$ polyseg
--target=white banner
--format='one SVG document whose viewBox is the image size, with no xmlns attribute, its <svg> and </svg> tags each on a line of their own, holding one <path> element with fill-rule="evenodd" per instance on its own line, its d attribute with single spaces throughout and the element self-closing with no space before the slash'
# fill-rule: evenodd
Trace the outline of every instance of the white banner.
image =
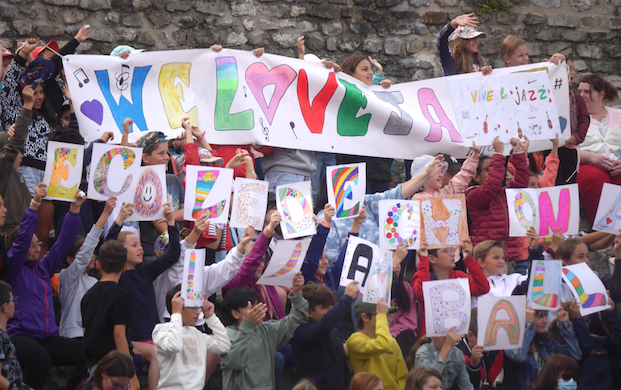
<svg viewBox="0 0 621 390">
<path fill-rule="evenodd" d="M 271 146 L 394 158 L 411 158 L 423 154 L 449 153 L 463 158 L 468 150 L 464 148 L 447 81 L 452 78 L 440 78 L 394 85 L 387 90 L 379 86 L 368 86 L 343 73 L 336 74 L 319 64 L 286 57 L 266 54 L 258 59 L 250 52 L 226 49 L 218 53 L 206 49 L 134 53 L 126 60 L 117 57 L 86 55 L 68 55 L 63 60 L 80 130 L 87 140 L 98 138 L 102 131 L 114 131 L 117 139 L 121 139 L 122 121 L 129 116 L 135 122 L 129 139 L 134 141 L 147 131 L 162 131 L 172 138 L 182 133 L 181 120 L 185 117 L 205 131 L 209 142 L 220 144 L 250 144 L 254 142 Z M 495 70 L 488 78 L 500 77 L 504 74 L 525 71 L 546 71 L 559 118 L 550 118 L 553 123 L 559 123 L 565 140 L 569 136 L 569 103 L 566 67 L 545 63 Z M 532 143 L 531 151 L 550 148 L 551 142 Z M 485 77 L 479 73 L 452 77 Z"/>
</svg>

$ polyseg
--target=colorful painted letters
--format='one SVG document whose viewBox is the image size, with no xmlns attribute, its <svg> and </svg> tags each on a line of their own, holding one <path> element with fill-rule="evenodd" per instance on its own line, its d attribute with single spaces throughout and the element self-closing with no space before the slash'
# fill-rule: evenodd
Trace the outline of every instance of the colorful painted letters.
<svg viewBox="0 0 621 390">
<path fill-rule="evenodd" d="M 287 239 L 301 237 L 316 234 L 316 228 L 313 219 L 310 185 L 310 181 L 302 182 L 279 186 L 276 189 L 276 196 L 277 210 L 281 213 L 282 217 L 281 227 L 284 238 Z"/>
<path fill-rule="evenodd" d="M 560 305 L 561 287 L 561 262 L 556 260 L 552 261 L 534 260 L 532 265 L 527 296 L 529 302 L 529 306 L 537 310 L 544 310 L 555 309 Z"/>
<path fill-rule="evenodd" d="M 469 284 L 467 279 L 448 279 L 446 280 L 427 281 L 423 282 L 423 293 L 425 306 L 426 326 L 426 333 L 427 337 L 437 337 L 446 335 L 452 326 L 456 326 L 455 331 L 459 334 L 466 334 L 469 329 L 471 300 Z"/>
<path fill-rule="evenodd" d="M 608 298 L 606 288 L 600 279 L 590 268 L 586 262 L 562 267 L 562 276 L 574 296 L 580 303 L 580 312 L 582 316 L 589 315 L 601 311 L 609 309 Z"/>
<path fill-rule="evenodd" d="M 328 198 L 328 202 L 335 207 L 335 214 L 334 219 L 341 219 L 352 218 L 358 215 L 363 205 L 366 188 L 366 163 L 356 164 L 326 167 L 326 175 Z"/>
<path fill-rule="evenodd" d="M 74 202 L 80 186 L 83 164 L 83 159 L 84 147 L 80 145 L 49 141 L 48 144 L 46 169 L 44 176 L 44 183 L 48 183 L 46 199 L 53 200 L 58 200 Z"/>
<path fill-rule="evenodd" d="M 257 283 L 263 285 L 276 285 L 292 287 L 295 275 L 302 267 L 308 248 L 310 244 L 310 240 L 279 240 L 277 243 L 269 263 L 262 274 Z"/>
<path fill-rule="evenodd" d="M 451 246 L 459 246 L 468 236 L 467 219 L 465 195 L 459 195 L 439 196 L 430 198 L 422 199 L 420 204 L 421 216 L 422 242 L 427 243 L 430 249 Z"/>
<path fill-rule="evenodd" d="M 496 297 L 491 296 L 478 298 L 478 313 L 477 317 L 478 329 L 478 337 L 479 343 L 483 346 L 485 351 L 515 349 L 522 347 L 522 343 L 524 334 L 525 320 L 526 296 Z"/>
</svg>

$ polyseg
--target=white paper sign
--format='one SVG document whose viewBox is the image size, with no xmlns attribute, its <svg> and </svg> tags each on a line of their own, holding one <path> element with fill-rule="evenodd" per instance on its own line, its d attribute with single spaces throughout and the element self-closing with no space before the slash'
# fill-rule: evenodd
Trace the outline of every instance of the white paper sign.
<svg viewBox="0 0 621 390">
<path fill-rule="evenodd" d="M 202 307 L 203 302 L 204 280 L 205 249 L 193 249 L 185 251 L 184 265 L 181 294 L 184 299 L 186 307 Z"/>
<path fill-rule="evenodd" d="M 374 257 L 369 274 L 365 292 L 362 297 L 363 302 L 377 303 L 382 297 L 389 305 L 391 301 L 392 273 L 392 252 L 387 250 L 379 249 L 379 257 Z"/>
<path fill-rule="evenodd" d="M 484 351 L 516 349 L 522 347 L 525 325 L 526 297 L 522 295 L 520 296 L 496 297 L 478 297 L 478 312 L 477 319 L 478 331 L 477 344 L 483 346 Z"/>
<path fill-rule="evenodd" d="M 548 77 L 545 72 L 507 74 L 500 77 L 483 77 L 446 79 L 452 96 L 455 115 L 464 139 L 464 145 L 471 146 L 473 140 L 478 145 L 491 145 L 495 137 L 499 137 L 504 143 L 509 143 L 511 138 L 518 138 L 524 141 L 526 136 L 532 140 L 549 140 L 561 133 L 556 105 Z"/>
<path fill-rule="evenodd" d="M 531 267 L 528 290 L 527 292 L 528 306 L 536 310 L 550 310 L 557 309 L 561 303 L 561 269 L 562 263 L 557 260 L 533 260 Z"/>
<path fill-rule="evenodd" d="M 46 167 L 44 175 L 44 181 L 47 185 L 47 194 L 44 199 L 74 202 L 79 189 L 83 167 L 83 162 L 84 146 L 75 144 L 49 141 L 47 151 L 47 158 Z"/>
<path fill-rule="evenodd" d="M 243 178 L 235 178 L 235 188 L 230 221 L 231 228 L 245 228 L 250 225 L 257 230 L 262 230 L 267 207 L 268 185 L 270 184 L 266 181 L 262 181 Z"/>
<path fill-rule="evenodd" d="M 621 186 L 608 183 L 604 183 L 602 189 L 594 224 L 593 225 L 594 230 L 600 231 L 612 234 L 618 234 L 621 227 Z"/>
<path fill-rule="evenodd" d="M 128 203 L 133 202 L 134 193 L 130 190 L 132 183 L 139 178 L 142 158 L 142 148 L 133 148 L 116 145 L 111 145 L 99 143 L 94 143 L 92 150 L 92 161 L 90 167 L 87 198 L 97 200 L 105 200 L 113 196 L 117 197 L 117 204 Z"/>
<path fill-rule="evenodd" d="M 371 276 L 372 270 L 381 270 L 381 265 L 386 256 L 390 256 L 390 252 L 379 248 L 380 247 L 368 241 L 355 236 L 350 236 L 348 242 L 342 270 L 341 274 L 340 285 L 345 286 L 352 281 L 358 281 L 360 293 L 364 296 L 371 283 Z M 372 282 L 378 285 L 383 285 L 383 279 L 382 283 Z M 379 287 L 371 286 L 371 288 L 379 290 Z"/>
<path fill-rule="evenodd" d="M 127 217 L 126 221 L 152 221 L 164 219 L 163 205 L 167 202 L 167 194 L 166 171 L 165 165 L 141 166 L 137 177 L 138 179 L 133 181 L 131 186 L 129 192 L 134 194 L 133 200 L 134 206 L 134 210 L 133 214 Z"/>
<path fill-rule="evenodd" d="M 354 218 L 359 214 L 364 202 L 366 191 L 366 163 L 355 164 L 326 167 L 326 179 L 327 185 L 328 203 L 335 207 L 335 214 L 333 219 L 341 219 Z"/>
<path fill-rule="evenodd" d="M 310 244 L 310 240 L 279 240 L 277 243 L 269 263 L 257 283 L 257 284 L 268 285 L 292 287 L 295 274 L 301 269 L 308 249 Z"/>
<path fill-rule="evenodd" d="M 316 227 L 313 218 L 313 209 L 311 193 L 311 181 L 307 181 L 278 186 L 276 189 L 276 198 L 277 210 L 282 216 L 282 220 L 280 224 L 283 235 L 285 239 L 296 238 L 316 234 Z"/>
<path fill-rule="evenodd" d="M 380 248 L 384 249 L 395 250 L 402 241 L 408 242 L 408 249 L 420 249 L 420 243 L 421 226 L 420 219 L 420 201 L 396 200 L 379 200 L 379 229 L 380 233 L 379 244 Z"/>
<path fill-rule="evenodd" d="M 471 297 L 468 279 L 464 278 L 452 279 L 430 281 L 426 281 L 422 284 L 424 300 L 426 321 L 426 337 L 433 337 L 445 336 L 451 327 L 456 326 L 455 331 L 459 334 L 467 334 L 469 327 L 471 311 Z"/>
<path fill-rule="evenodd" d="M 205 215 L 214 223 L 226 223 L 228 219 L 231 191 L 233 180 L 233 169 L 188 165 L 186 168 L 186 185 L 184 205 L 184 220 L 193 221 Z"/>
<path fill-rule="evenodd" d="M 562 275 L 563 279 L 570 288 L 571 292 L 580 304 L 580 313 L 584 316 L 609 309 L 608 298 L 607 292 L 605 286 L 596 274 L 591 269 L 586 262 L 562 267 Z"/>
<path fill-rule="evenodd" d="M 559 186 L 536 189 L 525 188 L 517 189 L 505 188 L 506 193 L 510 226 L 509 237 L 525 237 L 528 229 L 534 226 L 540 237 L 551 237 L 558 228 L 566 235 L 577 234 L 579 230 L 579 219 L 580 215 L 579 208 L 580 202 L 577 184 Z"/>
</svg>

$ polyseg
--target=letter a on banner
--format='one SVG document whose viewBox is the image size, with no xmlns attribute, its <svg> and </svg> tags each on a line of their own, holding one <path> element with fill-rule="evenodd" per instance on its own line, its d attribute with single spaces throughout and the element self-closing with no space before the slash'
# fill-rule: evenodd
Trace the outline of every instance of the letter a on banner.
<svg viewBox="0 0 621 390">
<path fill-rule="evenodd" d="M 367 291 L 367 282 L 374 262 L 381 263 L 381 255 L 387 251 L 382 250 L 376 245 L 368 241 L 354 236 L 350 236 L 348 242 L 343 267 L 341 274 L 340 285 L 345 286 L 352 281 L 358 281 L 360 292 L 364 296 Z"/>
<path fill-rule="evenodd" d="M 228 213 L 230 202 L 230 196 L 233 179 L 233 170 L 220 168 L 189 165 L 187 166 L 186 181 L 186 187 L 184 205 L 184 219 L 190 221 L 198 219 L 205 215 L 214 223 L 226 223 L 228 217 Z"/>
<path fill-rule="evenodd" d="M 463 278 L 446 280 L 428 281 L 423 282 L 423 293 L 425 306 L 426 324 L 426 333 L 427 337 L 436 337 L 446 335 L 451 327 L 456 326 L 455 331 L 459 334 L 466 334 L 469 328 L 471 305 L 471 297 L 468 279 Z"/>
<path fill-rule="evenodd" d="M 478 336 L 477 338 L 486 351 L 495 350 L 499 350 L 516 349 L 521 347 L 523 341 L 525 322 L 526 296 L 520 296 L 498 297 L 478 297 L 478 316 L 477 320 L 478 328 Z"/>
</svg>

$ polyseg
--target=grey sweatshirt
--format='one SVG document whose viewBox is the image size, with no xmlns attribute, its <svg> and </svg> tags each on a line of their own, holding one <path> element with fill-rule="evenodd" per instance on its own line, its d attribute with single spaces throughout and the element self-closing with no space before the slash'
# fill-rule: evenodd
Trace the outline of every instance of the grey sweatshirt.
<svg viewBox="0 0 621 390">
<path fill-rule="evenodd" d="M 87 291 L 97 283 L 97 279 L 84 273 L 90 261 L 101 236 L 103 230 L 94 225 L 86 237 L 72 264 L 60 272 L 59 279 L 59 296 L 61 303 L 61 317 L 59 335 L 64 337 L 71 338 L 83 337 L 82 317 L 80 307 L 81 300 Z"/>
<path fill-rule="evenodd" d="M 287 172 L 305 176 L 310 176 L 310 174 L 316 170 L 317 164 L 314 151 L 280 148 L 274 148 L 272 152 L 263 156 L 263 168 L 265 172 Z"/>
</svg>

